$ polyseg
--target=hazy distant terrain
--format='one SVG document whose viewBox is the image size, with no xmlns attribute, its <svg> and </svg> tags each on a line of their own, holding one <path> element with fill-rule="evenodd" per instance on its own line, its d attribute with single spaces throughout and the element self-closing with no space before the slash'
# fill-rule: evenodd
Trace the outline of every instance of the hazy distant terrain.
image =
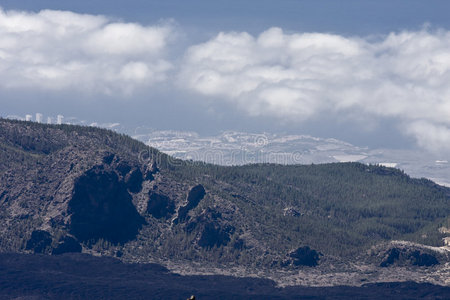
<svg viewBox="0 0 450 300">
<path fill-rule="evenodd" d="M 407 150 L 403 149 L 371 149 L 367 147 L 358 147 L 346 142 L 331 138 L 326 139 L 314 137 L 307 135 L 288 135 L 264 133 L 259 134 L 242 132 L 229 131 L 213 136 L 201 136 L 195 132 L 146 130 L 138 129 L 133 137 L 174 157 L 223 165 L 239 165 L 251 163 L 259 163 L 302 164 L 358 161 L 363 163 L 380 164 L 401 169 L 413 177 L 419 178 L 424 177 L 443 185 L 450 186 L 450 168 L 449 157 L 434 155 L 418 149 Z"/>
<path fill-rule="evenodd" d="M 223 131 L 215 135 L 201 135 L 193 131 L 157 130 L 146 127 L 139 127 L 135 128 L 115 122 L 109 123 L 90 122 L 73 117 L 68 117 L 63 120 L 69 124 L 98 127 L 111 129 L 117 132 L 125 133 L 142 142 L 174 157 L 186 160 L 201 161 L 226 166 L 256 163 L 299 164 L 314 164 L 338 162 L 357 162 L 382 165 L 401 169 L 411 176 L 417 178 L 428 178 L 439 184 L 450 187 L 450 154 L 444 155 L 433 154 L 420 148 L 408 149 L 400 149 L 359 147 L 335 138 L 321 138 L 308 135 L 295 135 L 267 133 L 256 133 L 232 131 Z M 10 119 L 25 120 L 21 117 L 10 115 Z"/>
</svg>

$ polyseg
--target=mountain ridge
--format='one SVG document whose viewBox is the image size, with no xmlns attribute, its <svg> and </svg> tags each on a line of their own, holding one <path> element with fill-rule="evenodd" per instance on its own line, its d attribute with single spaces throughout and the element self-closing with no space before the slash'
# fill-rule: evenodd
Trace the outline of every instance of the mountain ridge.
<svg viewBox="0 0 450 300">
<path fill-rule="evenodd" d="M 358 265 L 371 266 L 375 283 L 387 272 L 394 280 L 396 266 L 405 264 L 417 278 L 427 278 L 438 284 L 446 284 L 448 252 L 441 253 L 422 247 L 411 246 L 387 268 L 379 267 L 396 246 L 386 244 L 369 255 L 367 250 L 392 240 L 403 239 L 418 243 L 442 247 L 443 234 L 437 229 L 448 224 L 450 190 L 425 179 L 413 179 L 398 169 L 355 163 L 285 166 L 270 164 L 258 164 L 235 167 L 226 167 L 176 159 L 123 135 L 99 128 L 62 125 L 46 125 L 27 122 L 0 120 L 0 143 L 1 165 L 0 190 L 1 220 L 5 225 L 0 233 L 0 250 L 4 252 L 47 253 L 66 251 L 118 257 L 127 262 L 160 262 L 184 272 L 199 263 L 199 269 L 207 270 L 209 265 L 219 273 L 231 266 L 244 267 L 243 275 L 261 272 L 282 282 L 285 275 L 312 268 L 325 273 L 343 269 L 356 278 Z M 424 268 L 416 266 L 418 259 L 432 255 L 439 263 Z M 325 284 L 321 276 L 315 284 Z M 348 284 L 356 284 L 357 279 L 351 279 Z M 429 279 L 441 271 L 437 279 Z M 291 281 L 298 282 L 298 276 Z"/>
</svg>

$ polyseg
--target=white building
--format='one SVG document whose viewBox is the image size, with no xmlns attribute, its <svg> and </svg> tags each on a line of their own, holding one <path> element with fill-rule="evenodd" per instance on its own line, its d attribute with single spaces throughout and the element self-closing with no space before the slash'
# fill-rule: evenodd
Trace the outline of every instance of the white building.
<svg viewBox="0 0 450 300">
<path fill-rule="evenodd" d="M 52 124 L 52 120 L 51 117 L 47 117 L 47 124 Z"/>
<path fill-rule="evenodd" d="M 43 115 L 40 113 L 36 113 L 36 122 L 41 123 L 42 123 L 43 119 Z"/>
<path fill-rule="evenodd" d="M 25 117 L 25 120 L 28 121 L 32 121 L 32 115 L 27 114 Z"/>
<path fill-rule="evenodd" d="M 64 122 L 63 121 L 64 116 L 62 115 L 57 115 L 57 124 L 60 125 Z"/>
</svg>

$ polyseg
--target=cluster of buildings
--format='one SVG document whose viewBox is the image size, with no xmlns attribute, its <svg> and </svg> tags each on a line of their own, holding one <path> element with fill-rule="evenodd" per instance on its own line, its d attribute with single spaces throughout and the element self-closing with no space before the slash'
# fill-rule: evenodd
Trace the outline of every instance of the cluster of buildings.
<svg viewBox="0 0 450 300">
<path fill-rule="evenodd" d="M 36 113 L 34 121 L 38 123 L 44 123 L 44 121 L 43 114 L 39 113 Z M 56 124 L 63 124 L 64 115 L 57 115 L 56 120 Z M 33 121 L 33 116 L 29 114 L 28 113 L 25 117 L 25 120 L 28 121 Z M 47 124 L 52 124 L 54 120 L 55 119 L 49 116 L 50 117 L 47 117 Z"/>
</svg>

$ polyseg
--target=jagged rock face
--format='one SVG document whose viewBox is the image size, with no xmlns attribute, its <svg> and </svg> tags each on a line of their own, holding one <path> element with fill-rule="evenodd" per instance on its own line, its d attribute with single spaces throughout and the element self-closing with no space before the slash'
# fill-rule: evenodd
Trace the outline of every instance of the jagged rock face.
<svg viewBox="0 0 450 300">
<path fill-rule="evenodd" d="M 147 212 L 151 214 L 154 217 L 158 219 L 164 218 L 168 218 L 169 217 L 175 213 L 175 205 L 173 201 L 168 197 L 167 196 L 150 191 L 149 195 L 149 199 L 147 207 Z"/>
<path fill-rule="evenodd" d="M 126 185 L 129 191 L 133 193 L 137 193 L 141 191 L 142 190 L 143 176 L 142 171 L 138 168 L 136 168 L 128 174 L 126 175 L 125 180 Z"/>
<path fill-rule="evenodd" d="M 75 182 L 73 196 L 68 205 L 68 211 L 71 215 L 70 227 L 70 231 L 79 241 L 84 241 L 104 239 L 113 243 L 121 243 L 134 239 L 145 222 L 144 218 L 140 216 L 132 202 L 132 196 L 128 193 L 126 184 L 122 181 L 120 181 L 118 175 L 114 172 L 95 168 L 88 171 Z"/>
<path fill-rule="evenodd" d="M 206 193 L 205 188 L 201 185 L 197 185 L 191 189 L 188 195 L 187 201 L 186 205 L 179 208 L 178 213 L 178 218 L 173 222 L 176 224 L 183 221 L 187 219 L 187 215 L 189 211 L 195 208 L 204 197 Z"/>
<path fill-rule="evenodd" d="M 311 266 L 313 267 L 318 265 L 319 257 L 321 254 L 315 250 L 311 249 L 310 248 L 309 246 L 305 246 L 299 248 L 293 252 L 288 255 L 293 259 L 291 263 L 295 266 Z"/>
<path fill-rule="evenodd" d="M 26 250 L 31 250 L 35 253 L 45 253 L 51 248 L 52 240 L 51 234 L 49 232 L 42 230 L 37 230 L 33 231 L 30 238 L 27 242 L 26 246 Z"/>
<path fill-rule="evenodd" d="M 395 265 L 406 265 L 427 266 L 431 266 L 439 264 L 438 259 L 433 255 L 426 253 L 422 253 L 421 251 L 404 248 L 393 248 L 385 253 L 385 257 L 380 264 L 381 267 L 387 267 Z"/>
<path fill-rule="evenodd" d="M 62 239 L 62 240 L 58 245 L 57 247 L 52 250 L 52 255 L 57 255 L 67 253 L 79 253 L 83 250 L 81 246 L 73 237 L 67 236 Z"/>
</svg>

